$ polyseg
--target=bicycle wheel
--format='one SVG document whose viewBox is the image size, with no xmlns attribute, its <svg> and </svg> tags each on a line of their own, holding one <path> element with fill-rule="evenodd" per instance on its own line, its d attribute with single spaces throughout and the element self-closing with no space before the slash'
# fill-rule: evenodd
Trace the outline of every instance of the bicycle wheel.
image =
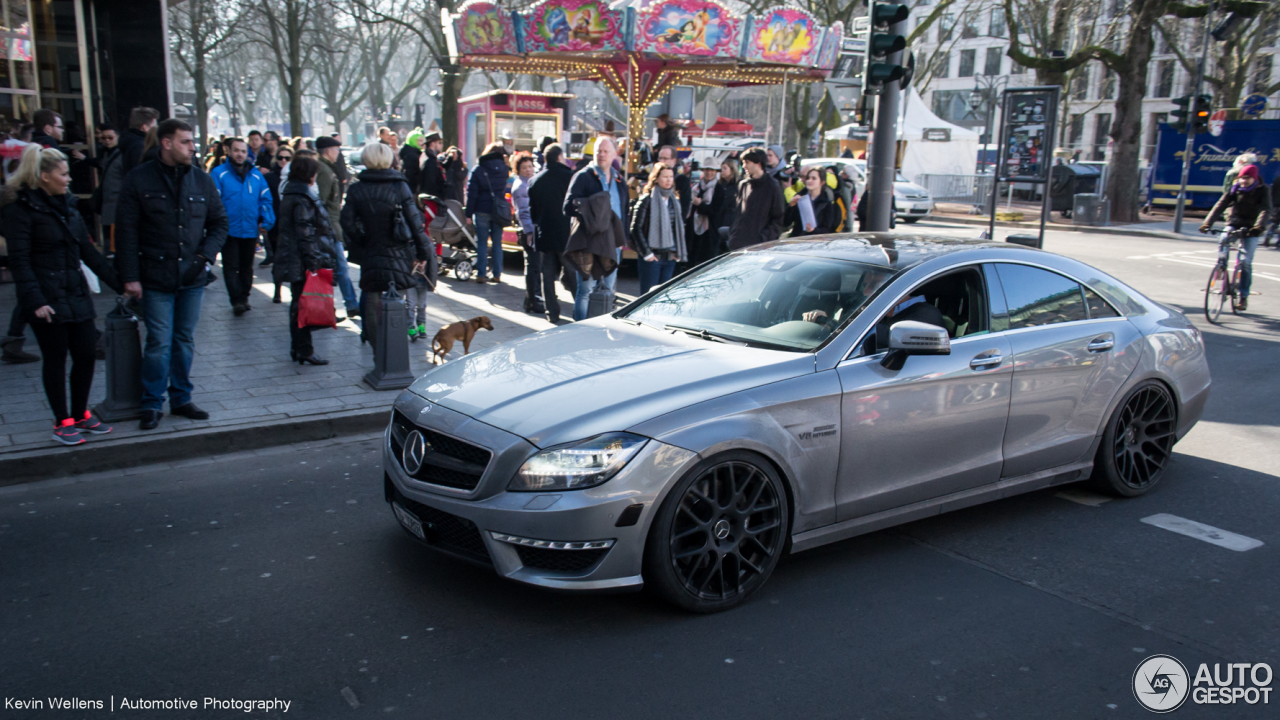
<svg viewBox="0 0 1280 720">
<path fill-rule="evenodd" d="M 1228 293 L 1228 283 L 1225 269 L 1220 265 L 1213 268 L 1205 293 L 1204 311 L 1208 322 L 1216 324 L 1222 312 Z"/>
</svg>

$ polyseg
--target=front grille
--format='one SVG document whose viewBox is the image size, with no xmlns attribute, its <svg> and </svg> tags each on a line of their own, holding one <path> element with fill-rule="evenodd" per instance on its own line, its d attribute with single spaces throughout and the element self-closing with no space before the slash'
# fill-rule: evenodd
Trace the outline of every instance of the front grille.
<svg viewBox="0 0 1280 720">
<path fill-rule="evenodd" d="M 429 429 L 418 426 L 397 410 L 393 413 L 392 426 L 392 448 L 396 458 L 403 465 L 402 453 L 404 440 L 411 431 L 416 429 L 422 434 L 430 447 L 423 460 L 423 465 L 417 473 L 412 475 L 415 479 L 432 484 L 472 491 L 477 486 L 492 456 L 491 452 L 485 449 Z"/>
<path fill-rule="evenodd" d="M 414 501 L 396 493 L 396 500 L 407 510 L 412 513 L 422 522 L 427 544 L 452 553 L 473 561 L 488 565 L 492 562 L 477 526 L 471 521 Z"/>
<path fill-rule="evenodd" d="M 516 550 L 524 566 L 534 569 L 567 574 L 581 574 L 595 567 L 609 550 L 608 548 L 577 550 L 562 550 L 516 545 Z"/>
</svg>

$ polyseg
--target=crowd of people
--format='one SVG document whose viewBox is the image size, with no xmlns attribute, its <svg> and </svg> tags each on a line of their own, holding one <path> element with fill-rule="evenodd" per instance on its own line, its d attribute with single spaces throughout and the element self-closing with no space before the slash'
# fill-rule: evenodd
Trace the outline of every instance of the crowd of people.
<svg viewBox="0 0 1280 720">
<path fill-rule="evenodd" d="M 158 427 L 165 412 L 202 421 L 210 415 L 193 402 L 190 374 L 203 298 L 219 264 L 230 312 L 237 318 L 251 312 L 256 266 L 270 268 L 275 304 L 289 291 L 290 359 L 305 365 L 327 365 L 312 344 L 310 328 L 298 326 L 299 304 L 309 275 L 328 269 L 347 318 L 360 318 L 362 341 L 375 342 L 382 294 L 393 286 L 408 298 L 410 336 L 425 335 L 426 300 L 438 282 L 438 251 L 426 230 L 447 200 L 459 202 L 477 240 L 476 283 L 500 282 L 504 271 L 503 231 L 513 227 L 524 255 L 524 311 L 561 323 L 558 283 L 573 297 L 572 319 L 584 320 L 596 286 L 614 291 L 624 248 L 636 252 L 641 294 L 722 253 L 779 238 L 850 230 L 851 182 L 831 169 L 784 163 L 782 147 L 754 148 L 707 163 L 683 162 L 673 144 L 646 147 L 651 166 L 627 170 L 616 138 L 605 132 L 585 145 L 576 159 L 550 137 L 521 153 L 507 137 L 482 149 L 474 167 L 437 132 L 380 130 L 378 139 L 359 150 L 360 173 L 352 174 L 337 136 L 286 138 L 271 130 L 215 139 L 200 153 L 191 126 L 139 106 L 122 132 L 105 122 L 96 128 L 94 157 L 60 147 L 65 128 L 59 113 L 43 109 L 4 146 L 5 185 L 0 196 L 0 215 L 19 300 L 3 342 L 4 362 L 44 362 L 43 384 L 55 421 L 54 439 L 65 444 L 84 443 L 84 435 L 111 431 L 87 407 L 95 362 L 103 356 L 92 296 L 104 284 L 126 297 L 147 327 L 141 372 L 144 430 Z M 71 176 L 86 167 L 96 171 L 92 196 L 80 200 L 70 190 Z M 23 349 L 26 327 L 33 330 L 41 355 Z M 351 264 L 361 269 L 354 283 Z"/>
</svg>

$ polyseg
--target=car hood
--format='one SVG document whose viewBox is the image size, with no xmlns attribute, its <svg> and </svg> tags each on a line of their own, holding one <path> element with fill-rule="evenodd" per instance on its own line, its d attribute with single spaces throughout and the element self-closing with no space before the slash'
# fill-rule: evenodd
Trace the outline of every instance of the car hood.
<svg viewBox="0 0 1280 720">
<path fill-rule="evenodd" d="M 901 195 L 916 195 L 929 196 L 927 189 L 915 183 L 909 182 L 899 182 L 895 181 L 894 186 L 895 193 Z"/>
<path fill-rule="evenodd" d="M 696 403 L 815 371 L 813 354 L 742 347 L 631 325 L 608 316 L 537 333 L 449 362 L 424 374 L 410 389 L 430 401 L 525 438 L 538 447 L 547 447 L 590 437 L 605 432 L 626 430 L 637 424 Z"/>
</svg>

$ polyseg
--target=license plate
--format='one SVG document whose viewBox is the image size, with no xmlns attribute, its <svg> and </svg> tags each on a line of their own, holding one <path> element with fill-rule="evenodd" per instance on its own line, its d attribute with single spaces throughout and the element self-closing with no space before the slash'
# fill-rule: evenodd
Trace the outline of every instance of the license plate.
<svg viewBox="0 0 1280 720">
<path fill-rule="evenodd" d="M 419 538 L 425 541 L 425 533 L 421 521 L 409 511 L 405 509 L 397 502 L 393 502 L 393 509 L 398 519 L 403 526 Z"/>
</svg>

